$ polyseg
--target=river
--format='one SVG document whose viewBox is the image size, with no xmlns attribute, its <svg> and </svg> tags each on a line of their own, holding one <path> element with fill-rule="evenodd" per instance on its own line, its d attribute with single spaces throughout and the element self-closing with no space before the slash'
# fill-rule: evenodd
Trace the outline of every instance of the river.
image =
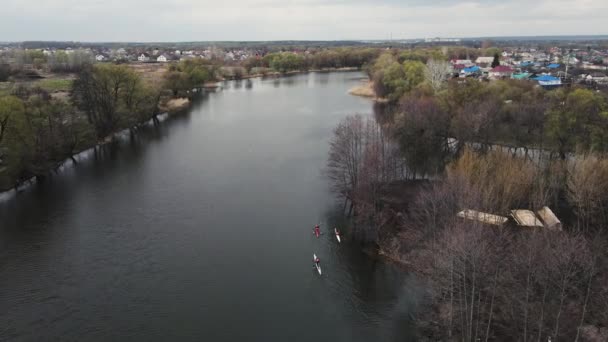
<svg viewBox="0 0 608 342">
<path fill-rule="evenodd" d="M 347 232 L 323 174 L 332 128 L 349 113 L 371 114 L 372 102 L 346 94 L 364 76 L 358 72 L 304 74 L 278 79 L 259 79 L 224 83 L 224 89 L 201 96 L 187 113 L 168 119 L 158 127 L 147 127 L 135 134 L 81 155 L 76 166 L 67 165 L 44 183 L 32 186 L 16 195 L 5 196 L 0 205 L 0 341 L 121 341 L 415 341 L 411 319 L 417 300 L 411 289 L 412 278 L 392 264 L 367 258 L 356 243 L 347 238 L 339 245 L 329 229 L 338 224 Z M 324 275 L 319 276 L 312 268 L 312 251 L 320 256 Z M 314 239 L 311 228 L 319 222 L 324 235 Z"/>
</svg>

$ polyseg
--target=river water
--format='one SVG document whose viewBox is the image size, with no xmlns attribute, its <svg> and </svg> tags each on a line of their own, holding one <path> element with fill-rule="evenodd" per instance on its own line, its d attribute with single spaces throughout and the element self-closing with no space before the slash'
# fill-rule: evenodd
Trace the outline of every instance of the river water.
<svg viewBox="0 0 608 342">
<path fill-rule="evenodd" d="M 336 224 L 347 230 L 322 172 L 333 126 L 350 113 L 372 114 L 372 102 L 348 95 L 347 90 L 358 83 L 363 74 L 349 73 L 314 73 L 279 79 L 226 82 L 223 90 L 201 96 L 186 114 L 143 129 L 134 135 L 80 156 L 78 166 L 66 166 L 43 184 L 36 185 L 0 201 L 0 341 L 173 341 L 414 341 L 411 320 L 417 297 L 410 289 L 413 279 L 395 266 L 368 258 L 348 235 L 340 246 L 329 229 Z M 312 268 L 312 252 L 320 256 L 324 275 L 319 276 Z M 314 239 L 311 227 L 320 222 L 324 235 Z"/>
</svg>

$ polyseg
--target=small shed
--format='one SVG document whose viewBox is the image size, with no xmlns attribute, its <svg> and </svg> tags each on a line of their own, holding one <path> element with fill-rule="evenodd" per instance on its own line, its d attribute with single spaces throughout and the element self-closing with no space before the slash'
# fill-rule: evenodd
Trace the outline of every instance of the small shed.
<svg viewBox="0 0 608 342">
<path fill-rule="evenodd" d="M 533 211 L 529 210 L 517 209 L 519 210 L 511 210 L 511 215 L 517 224 L 522 227 L 539 228 L 543 228 L 544 226 L 541 220 L 537 217 Z"/>
<path fill-rule="evenodd" d="M 486 224 L 498 226 L 503 226 L 508 220 L 508 218 L 502 216 L 481 212 L 474 210 L 466 209 L 456 214 L 458 217 L 469 220 L 477 221 Z"/>
<path fill-rule="evenodd" d="M 552 211 L 549 207 L 545 206 L 543 208 L 537 211 L 538 216 L 540 217 L 544 224 L 544 227 L 548 229 L 549 230 L 561 231 L 562 230 L 562 226 L 561 222 Z"/>
</svg>

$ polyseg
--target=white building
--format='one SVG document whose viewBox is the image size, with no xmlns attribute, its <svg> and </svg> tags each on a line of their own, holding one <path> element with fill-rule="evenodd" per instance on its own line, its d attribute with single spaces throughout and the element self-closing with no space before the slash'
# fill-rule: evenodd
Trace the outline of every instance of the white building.
<svg viewBox="0 0 608 342">
<path fill-rule="evenodd" d="M 99 54 L 95 56 L 96 61 L 98 62 L 102 62 L 107 59 L 106 58 L 104 55 L 100 54 Z"/>
<path fill-rule="evenodd" d="M 157 57 L 156 61 L 159 62 L 163 62 L 163 63 L 168 61 L 167 57 L 163 55 L 161 55 Z"/>
<path fill-rule="evenodd" d="M 150 58 L 148 54 L 143 53 L 139 55 L 137 59 L 138 59 L 138 61 L 142 62 L 146 62 L 150 60 Z"/>
<path fill-rule="evenodd" d="M 491 65 L 494 60 L 494 57 L 478 57 L 475 62 L 475 64 L 480 65 Z"/>
</svg>

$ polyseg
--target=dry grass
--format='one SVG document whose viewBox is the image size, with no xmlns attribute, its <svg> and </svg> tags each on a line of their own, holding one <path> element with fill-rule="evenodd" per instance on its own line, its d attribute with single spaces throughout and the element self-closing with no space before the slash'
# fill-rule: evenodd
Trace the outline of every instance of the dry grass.
<svg viewBox="0 0 608 342">
<path fill-rule="evenodd" d="M 173 113 L 184 109 L 188 107 L 191 101 L 187 98 L 173 98 L 169 100 L 166 103 L 161 106 L 161 111 Z"/>
<path fill-rule="evenodd" d="M 163 76 L 168 69 L 169 65 L 168 63 L 132 63 L 127 65 L 136 72 L 142 77 L 143 81 L 147 83 L 158 84 L 163 81 Z"/>
<path fill-rule="evenodd" d="M 370 81 L 364 81 L 366 82 L 362 84 L 354 87 L 349 90 L 349 94 L 356 96 L 367 97 L 372 98 L 376 98 L 376 95 L 373 89 L 372 82 Z"/>
</svg>

